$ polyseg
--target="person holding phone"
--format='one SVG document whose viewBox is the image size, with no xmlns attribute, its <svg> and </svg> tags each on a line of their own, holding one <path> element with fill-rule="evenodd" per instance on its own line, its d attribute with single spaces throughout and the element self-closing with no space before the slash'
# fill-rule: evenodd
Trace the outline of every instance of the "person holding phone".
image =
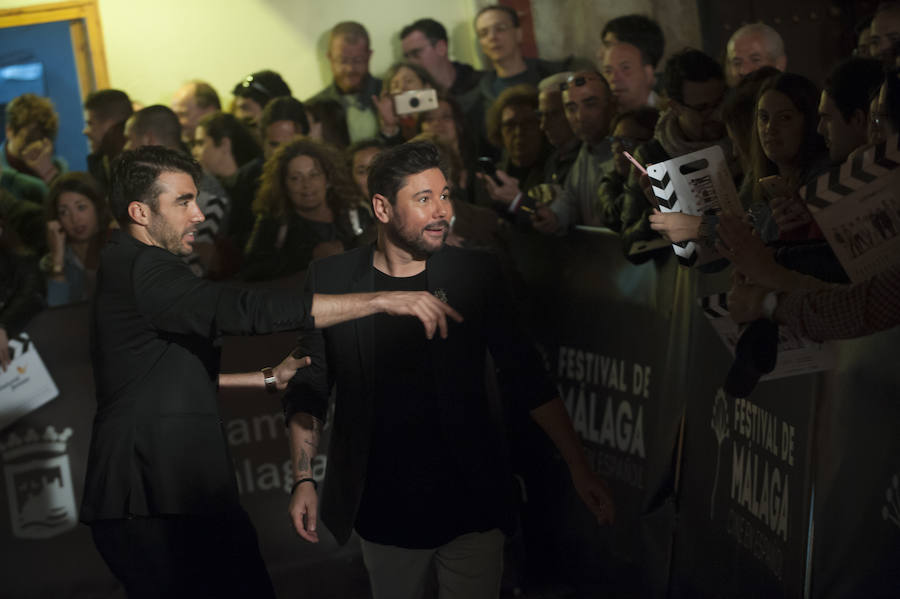
<svg viewBox="0 0 900 599">
<path fill-rule="evenodd" d="M 767 241 L 775 237 L 785 240 L 797 240 L 820 236 L 809 212 L 797 191 L 828 168 L 830 161 L 825 141 L 817 131 L 818 119 L 819 90 L 813 82 L 803 76 L 791 73 L 782 73 L 768 80 L 761 86 L 756 102 L 756 125 L 752 132 L 751 149 L 752 170 L 749 175 L 758 182 L 752 189 L 752 198 L 741 198 L 752 215 L 756 227 Z"/>
<path fill-rule="evenodd" d="M 417 113 L 438 107 L 437 98 L 438 85 L 424 68 L 409 62 L 398 62 L 391 66 L 385 75 L 385 84 L 379 97 L 373 94 L 372 99 L 376 106 L 379 120 L 379 137 L 389 145 L 394 145 L 411 139 L 417 132 L 418 122 Z M 415 101 L 411 103 L 404 93 L 409 92 L 430 90 L 430 94 L 416 94 Z"/>
</svg>

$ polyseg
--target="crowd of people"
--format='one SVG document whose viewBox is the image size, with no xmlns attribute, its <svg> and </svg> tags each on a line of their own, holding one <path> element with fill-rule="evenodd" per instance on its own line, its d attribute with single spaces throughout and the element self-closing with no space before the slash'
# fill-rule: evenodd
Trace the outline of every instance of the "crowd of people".
<svg viewBox="0 0 900 599">
<path fill-rule="evenodd" d="M 450 242 L 504 252 L 503 235 L 511 228 L 562 236 L 578 225 L 603 226 L 620 234 L 625 253 L 638 262 L 650 254 L 633 251 L 660 236 L 677 243 L 692 240 L 714 247 L 718 217 L 659 212 L 646 178 L 624 157 L 627 151 L 644 166 L 717 144 L 725 151 L 742 202 L 763 242 L 770 244 L 823 238 L 796 192 L 830 166 L 892 134 L 896 109 L 895 39 L 900 26 L 900 9 L 888 2 L 857 28 L 858 44 L 853 56 L 835 65 L 823 91 L 801 74 L 790 72 L 782 38 L 763 22 L 743 26 L 731 36 L 724 51 L 725 64 L 696 49 L 680 50 L 660 66 L 665 46 L 660 26 L 646 16 L 626 15 L 607 22 L 595 60 L 550 61 L 523 57 L 518 14 L 504 5 L 480 10 L 473 27 L 489 68 L 482 71 L 450 59 L 446 28 L 432 19 L 420 19 L 399 31 L 403 57 L 379 79 L 369 72 L 370 42 L 365 26 L 348 20 L 330 31 L 327 57 L 334 77 L 330 85 L 304 102 L 292 97 L 290 87 L 278 73 L 262 69 L 236 83 L 228 112 L 210 84 L 195 79 L 176 90 L 170 107 L 155 104 L 136 111 L 126 91 L 109 89 L 92 92 L 84 101 L 88 173 L 67 173 L 65 161 L 53 154 L 59 119 L 49 99 L 26 94 L 8 103 L 0 204 L 10 280 L 38 281 L 29 287 L 4 286 L 15 297 L 0 313 L 3 329 L 18 330 L 36 309 L 90 299 L 98 253 L 115 221 L 109 218 L 104 199 L 112 162 L 123 149 L 160 145 L 193 154 L 203 167 L 199 203 L 205 217 L 189 262 L 195 274 L 213 279 L 267 280 L 307 270 L 309 261 L 374 241 L 374 224 L 366 184 L 366 167 L 382 149 L 414 139 L 431 139 L 452 169 L 456 222 Z M 398 114 L 395 98 L 413 90 L 435 90 L 439 101 L 432 110 Z M 758 180 L 777 174 L 783 197 L 770 197 Z M 734 257 L 743 270 L 753 270 L 747 251 Z M 40 268 L 43 277 L 12 275 L 12 271 Z M 738 285 L 735 301 L 739 304 L 751 291 Z M 801 303 L 815 311 L 814 293 Z M 784 315 L 794 323 L 801 315 Z"/>
<path fill-rule="evenodd" d="M 732 262 L 735 273 L 729 299 L 730 316 L 739 323 L 778 321 L 815 340 L 863 336 L 900 324 L 900 269 L 893 267 L 852 285 L 798 192 L 826 170 L 874 145 L 895 139 L 900 126 L 899 2 L 884 2 L 856 31 L 859 42 L 852 55 L 833 66 L 823 88 L 791 68 L 779 32 L 762 22 L 743 26 L 730 37 L 721 61 L 695 48 L 676 51 L 661 65 L 665 45 L 660 25 L 643 15 L 624 15 L 605 23 L 595 61 L 572 58 L 560 62 L 522 56 L 522 30 L 516 10 L 497 4 L 480 9 L 472 24 L 488 66 L 484 71 L 451 60 L 446 28 L 433 19 L 420 19 L 399 31 L 403 57 L 379 79 L 369 72 L 370 40 L 364 25 L 347 20 L 331 28 L 327 56 L 334 80 L 305 102 L 293 97 L 283 77 L 268 69 L 249 74 L 234 86 L 228 111 L 211 85 L 196 79 L 176 90 L 170 106 L 154 105 L 135 110 L 126 90 L 106 89 L 90 93 L 84 102 L 89 172 L 70 172 L 53 151 L 59 120 L 50 100 L 26 93 L 7 104 L 6 139 L 0 151 L 0 365 L 8 365 L 7 336 L 18 333 L 41 308 L 92 299 L 102 250 L 118 225 L 107 200 L 117 157 L 124 151 L 158 145 L 199 162 L 196 203 L 200 212 L 191 253 L 182 258 L 198 278 L 263 282 L 308 270 L 314 261 L 374 243 L 379 216 L 368 170 L 383 152 L 411 142 L 428 142 L 436 148 L 449 173 L 449 244 L 503 253 L 511 230 L 534 235 L 564 236 L 579 226 L 603 227 L 619 235 L 627 259 L 639 263 L 690 240 L 721 255 L 712 268 Z M 712 146 L 722 147 L 745 214 L 686 214 L 660 210 L 644 167 Z M 399 109 L 398 98 L 433 89 L 437 103 L 427 111 Z M 900 229 L 900 214 L 891 214 L 892 228 Z"/>
</svg>

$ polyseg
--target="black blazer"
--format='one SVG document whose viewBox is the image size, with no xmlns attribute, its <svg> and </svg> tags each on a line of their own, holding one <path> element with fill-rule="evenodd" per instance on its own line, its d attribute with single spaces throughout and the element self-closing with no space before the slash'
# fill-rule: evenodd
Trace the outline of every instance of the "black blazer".
<svg viewBox="0 0 900 599">
<path fill-rule="evenodd" d="M 513 403 L 529 410 L 553 399 L 558 394 L 547 377 L 540 356 L 518 322 L 512 299 L 496 259 L 490 254 L 448 246 L 433 255 L 426 263 L 428 289 L 463 314 L 464 322 L 450 324 L 447 339 L 436 338 L 427 343 L 435 365 L 434 384 L 441 407 L 444 438 L 454 439 L 462 470 L 469 475 L 464 481 L 474 501 L 486 502 L 502 519 L 499 526 L 511 529 L 513 514 L 509 504 L 510 478 L 496 416 L 492 416 L 485 389 L 485 359 L 488 349 L 500 376 L 501 386 Z M 374 416 L 374 319 L 369 317 L 304 334 L 300 344 L 313 358 L 312 365 L 298 372 L 284 397 L 287 418 L 297 412 L 310 413 L 324 422 L 331 386 L 336 386 L 336 402 L 328 455 L 329 466 L 322 493 L 321 512 L 323 520 L 342 545 L 350 538 L 363 489 Z M 369 246 L 314 262 L 307 274 L 306 291 L 318 293 L 368 292 L 374 290 L 373 247 Z"/>
<path fill-rule="evenodd" d="M 311 326 L 311 297 L 295 292 L 239 289 L 197 278 L 180 258 L 165 250 L 143 244 L 123 231 L 115 231 L 101 256 L 92 315 L 91 347 L 98 404 L 90 447 L 81 517 L 84 522 L 132 515 L 195 514 L 233 511 L 239 504 L 233 468 L 217 405 L 220 347 L 220 334 L 262 334 Z"/>
</svg>

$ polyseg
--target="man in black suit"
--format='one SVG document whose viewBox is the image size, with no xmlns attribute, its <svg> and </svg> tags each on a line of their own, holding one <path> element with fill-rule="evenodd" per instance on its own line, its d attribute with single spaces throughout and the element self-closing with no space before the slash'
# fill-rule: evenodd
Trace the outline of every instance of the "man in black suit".
<svg viewBox="0 0 900 599">
<path fill-rule="evenodd" d="M 370 292 L 376 290 L 427 290 L 458 308 L 465 321 L 451 324 L 447 340 L 423 341 L 410 327 L 374 316 L 305 335 L 300 344 L 314 359 L 311 367 L 297 372 L 284 399 L 290 434 L 294 483 L 289 511 L 298 535 L 312 542 L 317 542 L 318 498 L 311 470 L 332 383 L 337 391 L 322 509 L 323 519 L 340 544 L 347 541 L 354 527 L 362 539 L 362 547 L 375 599 L 420 597 L 430 565 L 436 565 L 442 597 L 496 597 L 499 591 L 505 531 L 512 529 L 514 517 L 509 495 L 511 478 L 503 456 L 502 439 L 485 392 L 485 363 L 488 350 L 500 375 L 501 387 L 515 407 L 524 407 L 551 438 L 568 464 L 577 491 L 601 522 L 612 519 L 613 505 L 605 484 L 590 470 L 562 401 L 546 376 L 541 359 L 516 319 L 514 306 L 496 260 L 490 255 L 444 245 L 452 215 L 448 184 L 435 147 L 428 142 L 406 143 L 377 155 L 367 180 L 379 229 L 378 244 L 312 263 L 307 278 L 307 293 Z"/>
<path fill-rule="evenodd" d="M 101 257 L 92 316 L 92 353 L 98 402 L 87 469 L 81 519 L 91 526 L 96 547 L 131 597 L 275 597 L 259 552 L 254 529 L 240 505 L 230 456 L 217 406 L 218 385 L 254 386 L 272 391 L 283 388 L 298 367 L 308 364 L 308 358 L 287 358 L 275 368 L 253 373 L 219 374 L 221 334 L 259 334 L 333 324 L 381 311 L 418 316 L 431 336 L 437 327 L 446 335 L 445 315 L 458 316 L 429 295 L 360 295 L 333 297 L 292 292 L 237 289 L 197 278 L 180 258 L 191 252 L 197 227 L 204 219 L 196 203 L 200 165 L 180 153 L 154 145 L 123 153 L 112 170 L 110 206 L 122 228 L 114 232 Z"/>
</svg>

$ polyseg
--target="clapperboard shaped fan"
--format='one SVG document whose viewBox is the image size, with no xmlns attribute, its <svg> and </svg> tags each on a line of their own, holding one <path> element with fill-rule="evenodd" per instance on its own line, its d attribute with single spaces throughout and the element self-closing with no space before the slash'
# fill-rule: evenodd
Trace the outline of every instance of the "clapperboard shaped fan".
<svg viewBox="0 0 900 599">
<path fill-rule="evenodd" d="M 900 144 L 900 136 L 892 136 L 888 141 L 868 148 L 852 156 L 842 164 L 834 167 L 807 185 L 802 195 L 816 221 L 851 280 L 855 282 L 865 281 L 874 275 L 900 263 Z"/>
<path fill-rule="evenodd" d="M 647 170 L 651 185 L 661 212 L 681 212 L 686 214 L 702 216 L 724 212 L 740 215 L 743 211 L 721 146 L 711 147 L 648 166 Z M 695 241 L 673 243 L 673 248 L 681 264 L 688 266 L 700 266 L 720 258 L 713 247 L 706 247 Z"/>
</svg>

